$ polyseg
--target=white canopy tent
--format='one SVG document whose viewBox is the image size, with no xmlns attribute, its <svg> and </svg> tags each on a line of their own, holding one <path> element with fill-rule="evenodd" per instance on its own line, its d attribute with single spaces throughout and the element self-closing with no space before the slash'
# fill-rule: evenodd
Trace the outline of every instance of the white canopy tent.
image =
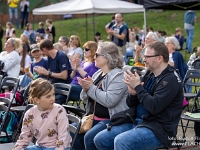
<svg viewBox="0 0 200 150">
<path fill-rule="evenodd" d="M 98 13 L 102 14 L 119 13 L 127 13 L 140 12 L 144 12 L 144 23 L 146 27 L 146 17 L 145 10 L 143 6 L 144 5 L 140 5 L 128 2 L 117 0 L 69 0 L 67 1 L 61 2 L 47 6 L 39 8 L 33 9 L 33 15 L 48 15 L 53 14 L 51 15 L 68 14 L 91 14 Z M 94 25 L 93 23 L 93 29 L 95 33 Z M 87 17 L 86 19 L 86 24 L 87 22 Z M 94 20 L 94 15 L 93 18 Z M 87 28 L 86 31 L 87 33 Z"/>
</svg>

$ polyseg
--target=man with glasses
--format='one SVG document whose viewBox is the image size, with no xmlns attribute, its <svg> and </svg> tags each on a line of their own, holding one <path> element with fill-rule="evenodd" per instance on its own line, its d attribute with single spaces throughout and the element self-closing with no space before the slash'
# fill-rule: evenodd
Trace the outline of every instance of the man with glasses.
<svg viewBox="0 0 200 150">
<path fill-rule="evenodd" d="M 167 47 L 161 42 L 154 42 L 147 45 L 143 60 L 145 65 L 148 70 L 141 82 L 139 75 L 135 72 L 134 74 L 129 71 L 124 73 L 124 82 L 128 85 L 129 95 L 127 98 L 127 105 L 132 108 L 137 102 L 136 117 L 136 124 L 128 123 L 116 126 L 112 126 L 111 131 L 104 130 L 97 134 L 94 140 L 96 146 L 98 150 L 108 149 L 123 150 L 142 150 L 157 149 L 164 146 L 168 147 L 172 141 L 169 141 L 176 137 L 178 124 L 182 110 L 183 96 L 183 89 L 181 80 L 179 75 L 174 68 L 168 65 L 169 55 Z M 141 109 L 146 109 L 146 113 L 141 114 Z"/>
<path fill-rule="evenodd" d="M 71 81 L 70 75 L 72 71 L 72 69 L 68 58 L 64 53 L 57 51 L 59 50 L 54 49 L 53 44 L 50 40 L 46 39 L 40 42 L 40 49 L 43 53 L 45 55 L 48 57 L 48 70 L 47 70 L 43 67 L 37 67 L 34 71 L 41 75 L 43 75 L 47 77 L 53 84 L 56 83 L 65 83 L 69 84 Z M 65 102 L 66 98 L 61 96 L 63 96 L 64 95 L 59 95 L 59 98 L 56 94 L 56 103 L 62 104 Z"/>
</svg>

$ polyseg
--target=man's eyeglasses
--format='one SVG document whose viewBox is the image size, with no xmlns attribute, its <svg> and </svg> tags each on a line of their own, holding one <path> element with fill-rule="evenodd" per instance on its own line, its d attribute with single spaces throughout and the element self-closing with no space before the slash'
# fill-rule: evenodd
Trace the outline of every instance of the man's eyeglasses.
<svg viewBox="0 0 200 150">
<path fill-rule="evenodd" d="M 99 56 L 105 56 L 102 54 L 95 53 L 96 58 Z"/>
<path fill-rule="evenodd" d="M 161 55 L 144 55 L 144 58 L 147 59 L 152 57 L 156 57 Z"/>
<path fill-rule="evenodd" d="M 88 48 L 83 49 L 86 51 L 87 51 L 91 50 Z"/>
</svg>

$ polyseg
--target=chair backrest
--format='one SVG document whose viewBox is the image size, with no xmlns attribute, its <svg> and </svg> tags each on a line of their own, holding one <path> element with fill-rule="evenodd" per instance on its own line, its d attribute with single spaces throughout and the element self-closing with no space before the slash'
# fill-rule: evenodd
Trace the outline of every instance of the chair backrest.
<svg viewBox="0 0 200 150">
<path fill-rule="evenodd" d="M 64 95 L 67 97 L 66 100 L 66 105 L 68 103 L 69 95 L 71 91 L 71 85 L 70 84 L 60 83 L 55 83 L 54 86 L 55 90 L 55 94 L 59 94 Z"/>
<path fill-rule="evenodd" d="M 11 105 L 10 102 L 10 100 L 9 99 L 4 97 L 0 97 L 0 102 L 4 102 L 7 107 Z"/>
<path fill-rule="evenodd" d="M 134 65 L 131 69 L 131 72 L 134 73 L 136 71 L 137 72 L 139 76 L 144 76 L 146 72 L 147 71 L 145 67 L 135 66 Z"/>
<path fill-rule="evenodd" d="M 130 69 L 134 66 L 124 65 L 122 69 L 124 72 L 128 70 L 132 70 Z"/>
<path fill-rule="evenodd" d="M 69 122 L 69 131 L 73 133 L 74 135 L 73 140 L 72 138 L 71 149 L 73 149 L 73 146 L 76 139 L 77 135 L 79 132 L 81 124 L 81 119 L 71 114 L 67 114 Z M 71 124 L 72 123 L 76 123 L 77 126 L 76 127 Z"/>
<path fill-rule="evenodd" d="M 0 111 L 4 111 L 5 112 L 4 117 L 4 119 L 3 117 L 0 123 L 0 136 L 2 131 L 5 132 L 6 132 L 6 128 L 9 122 L 8 117 L 9 110 L 7 106 L 1 105 L 0 106 Z"/>
<path fill-rule="evenodd" d="M 188 80 L 189 79 L 196 79 L 194 78 L 199 79 L 200 79 L 200 69 L 191 69 L 187 70 L 187 71 L 184 78 L 183 83 L 185 84 Z"/>
<path fill-rule="evenodd" d="M 6 87 L 11 88 L 13 92 L 13 93 L 17 93 L 16 92 L 19 86 L 19 83 L 20 79 L 18 78 L 8 76 L 4 77 L 0 85 L 0 89 L 2 93 L 3 88 Z M 12 99 L 11 102 L 12 103 L 15 98 L 15 94 L 14 94 Z"/>
</svg>

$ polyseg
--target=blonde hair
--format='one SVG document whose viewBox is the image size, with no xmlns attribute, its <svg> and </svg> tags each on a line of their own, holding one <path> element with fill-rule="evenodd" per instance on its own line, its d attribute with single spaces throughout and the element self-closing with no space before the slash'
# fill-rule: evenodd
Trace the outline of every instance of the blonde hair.
<svg viewBox="0 0 200 150">
<path fill-rule="evenodd" d="M 74 35 L 73 34 L 70 38 L 70 42 L 71 40 L 72 42 L 76 47 L 80 47 L 81 43 L 81 41 L 79 37 L 80 36 Z"/>
<path fill-rule="evenodd" d="M 19 47 L 20 47 L 22 42 L 21 41 L 19 38 L 10 38 L 7 40 L 11 40 L 12 44 L 16 51 Z"/>
<path fill-rule="evenodd" d="M 50 92 L 53 88 L 54 90 L 54 86 L 51 83 L 51 82 L 42 78 L 39 78 L 31 82 L 29 92 L 29 96 L 28 100 L 30 103 L 34 103 L 34 99 L 35 97 L 37 98 L 41 98 L 41 96 L 43 96 Z"/>
<path fill-rule="evenodd" d="M 60 51 L 64 50 L 63 49 L 63 45 L 62 44 L 57 42 L 58 43 L 55 43 L 53 44 L 54 48 Z"/>
<path fill-rule="evenodd" d="M 30 44 L 30 42 L 27 35 L 25 34 L 21 34 L 21 37 L 25 40 L 21 42 L 23 42 L 27 44 Z"/>
</svg>

